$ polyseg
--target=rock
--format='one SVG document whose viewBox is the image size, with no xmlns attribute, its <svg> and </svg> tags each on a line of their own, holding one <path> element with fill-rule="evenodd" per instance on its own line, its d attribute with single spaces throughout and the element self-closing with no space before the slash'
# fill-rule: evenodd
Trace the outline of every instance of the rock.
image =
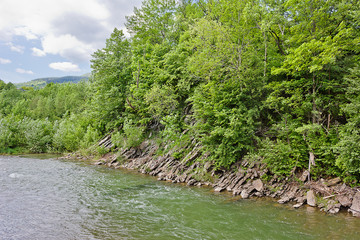
<svg viewBox="0 0 360 240">
<path fill-rule="evenodd" d="M 337 208 L 335 207 L 331 209 L 328 211 L 328 213 L 333 214 L 335 214 L 339 212 L 340 210 L 340 208 Z"/>
<path fill-rule="evenodd" d="M 249 194 L 247 190 L 243 190 L 240 195 L 241 195 L 242 198 L 245 199 L 249 198 Z"/>
<path fill-rule="evenodd" d="M 216 192 L 220 192 L 226 189 L 223 187 L 217 187 L 213 190 Z"/>
<path fill-rule="evenodd" d="M 299 208 L 304 204 L 302 203 L 298 203 L 294 205 L 293 204 L 293 208 Z"/>
<path fill-rule="evenodd" d="M 314 207 L 316 206 L 316 198 L 315 194 L 313 190 L 309 190 L 307 193 L 306 200 L 307 198 L 307 204 Z"/>
<path fill-rule="evenodd" d="M 286 192 L 283 196 L 282 193 L 280 193 L 278 194 L 282 197 L 281 198 L 278 202 L 278 203 L 283 204 L 288 202 L 294 199 L 297 192 L 299 190 L 297 186 L 292 186 L 288 192 Z"/>
<path fill-rule="evenodd" d="M 296 198 L 295 201 L 300 204 L 300 203 L 303 204 L 306 202 L 306 197 L 302 196 L 300 196 Z"/>
<path fill-rule="evenodd" d="M 328 200 L 330 201 L 327 201 L 327 206 L 326 206 L 328 210 L 329 210 L 335 207 L 336 201 L 332 200 Z"/>
<path fill-rule="evenodd" d="M 350 207 L 349 211 L 353 213 L 353 216 L 360 217 L 360 192 L 357 192 L 354 197 L 352 203 L 351 207 Z"/>
<path fill-rule="evenodd" d="M 255 189 L 259 192 L 261 192 L 263 189 L 263 184 L 261 180 L 260 179 L 256 179 L 258 180 L 255 180 L 252 184 Z"/>
<path fill-rule="evenodd" d="M 341 182 L 341 179 L 338 177 L 336 178 L 331 179 L 325 183 L 328 187 L 333 186 Z"/>
<path fill-rule="evenodd" d="M 324 208 L 326 207 L 325 203 L 320 203 L 316 206 L 319 206 L 317 207 L 323 210 L 321 211 L 323 211 L 327 210 Z"/>
<path fill-rule="evenodd" d="M 344 196 L 337 196 L 337 198 L 336 198 L 343 207 L 350 207 L 352 203 L 350 199 L 348 198 L 350 197 Z"/>
<path fill-rule="evenodd" d="M 239 190 L 234 190 L 233 192 L 233 196 L 236 196 L 240 194 L 242 192 Z"/>
<path fill-rule="evenodd" d="M 257 170 L 256 170 L 253 171 L 253 176 L 251 177 L 256 178 L 260 175 L 259 174 Z M 259 180 L 261 181 L 260 178 Z"/>
<path fill-rule="evenodd" d="M 289 197 L 285 196 L 279 200 L 278 199 L 278 203 L 283 204 L 284 204 L 290 201 Z"/>
<path fill-rule="evenodd" d="M 189 186 L 194 185 L 197 181 L 194 179 L 193 179 L 189 180 L 190 181 L 186 184 Z"/>
</svg>

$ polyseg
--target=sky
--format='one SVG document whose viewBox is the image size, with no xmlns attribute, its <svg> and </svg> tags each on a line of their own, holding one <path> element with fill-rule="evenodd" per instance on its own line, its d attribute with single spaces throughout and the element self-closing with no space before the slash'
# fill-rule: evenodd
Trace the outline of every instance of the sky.
<svg viewBox="0 0 360 240">
<path fill-rule="evenodd" d="M 20 83 L 44 77 L 79 76 L 91 72 L 90 64 L 91 54 L 98 49 L 105 47 L 105 41 L 110 35 L 114 28 L 123 29 L 126 35 L 125 16 L 132 15 L 134 7 L 141 7 L 141 0 L 24 0 L 0 0 L 0 79 L 6 82 Z"/>
</svg>

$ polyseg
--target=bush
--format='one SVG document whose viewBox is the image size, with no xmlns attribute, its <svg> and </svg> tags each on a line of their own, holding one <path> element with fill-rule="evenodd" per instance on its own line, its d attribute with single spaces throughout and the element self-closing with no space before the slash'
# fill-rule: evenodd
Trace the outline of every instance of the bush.
<svg viewBox="0 0 360 240">
<path fill-rule="evenodd" d="M 88 126 L 81 121 L 81 116 L 72 115 L 68 118 L 64 118 L 60 121 L 55 122 L 55 127 L 54 125 L 55 133 L 53 139 L 54 146 L 56 150 L 60 152 L 67 151 L 75 151 L 79 149 L 81 141 L 83 141 L 84 136 L 87 131 Z M 86 144 L 84 141 L 83 143 L 85 146 Z"/>
<path fill-rule="evenodd" d="M 30 152 L 37 153 L 42 153 L 47 152 L 52 143 L 52 138 L 53 134 L 52 123 L 47 119 L 43 120 L 39 119 L 37 120 L 33 120 L 26 118 L 22 121 L 22 123 L 24 130 L 24 136 L 26 140 L 26 145 Z"/>
<path fill-rule="evenodd" d="M 123 129 L 125 136 L 126 140 L 125 143 L 125 147 L 136 147 L 140 145 L 144 139 L 144 137 L 145 127 L 139 126 L 135 126 L 137 125 L 133 124 L 132 120 L 125 120 Z"/>
<path fill-rule="evenodd" d="M 340 142 L 336 146 L 336 150 L 339 154 L 339 155 L 336 161 L 337 166 L 338 166 L 343 170 L 353 174 L 360 174 L 360 133 L 358 129 L 349 129 L 344 127 L 340 134 Z"/>
<path fill-rule="evenodd" d="M 125 140 L 123 135 L 119 132 L 116 132 L 111 135 L 111 142 L 113 143 L 116 148 L 120 148 L 125 146 Z"/>
<path fill-rule="evenodd" d="M 259 155 L 265 160 L 263 160 L 274 174 L 281 176 L 284 175 L 289 175 L 291 171 L 295 166 L 299 166 L 299 159 L 300 155 L 298 151 L 294 151 L 289 144 L 280 140 L 272 141 L 268 139 L 264 139 L 260 144 Z"/>
<path fill-rule="evenodd" d="M 100 136 L 99 131 L 90 125 L 87 128 L 86 132 L 80 142 L 80 146 L 82 149 L 86 149 L 91 147 L 94 143 L 99 140 Z"/>
</svg>

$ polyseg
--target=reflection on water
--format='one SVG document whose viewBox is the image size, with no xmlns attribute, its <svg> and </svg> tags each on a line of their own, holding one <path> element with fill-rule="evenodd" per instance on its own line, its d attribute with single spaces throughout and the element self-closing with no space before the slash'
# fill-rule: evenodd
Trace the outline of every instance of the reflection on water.
<svg viewBox="0 0 360 240">
<path fill-rule="evenodd" d="M 295 210 L 268 200 L 243 200 L 223 194 L 215 194 L 205 188 L 190 188 L 185 186 L 155 181 L 154 178 L 127 171 L 122 171 L 92 166 L 77 162 L 43 159 L 33 156 L 29 158 L 9 157 L 0 157 L 0 239 L 195 239 L 358 239 L 360 220 L 345 214 L 330 216 L 310 207 Z"/>
</svg>

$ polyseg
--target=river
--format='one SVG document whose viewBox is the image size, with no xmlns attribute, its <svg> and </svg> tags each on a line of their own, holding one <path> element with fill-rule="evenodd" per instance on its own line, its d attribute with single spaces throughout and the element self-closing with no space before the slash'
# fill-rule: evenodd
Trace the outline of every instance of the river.
<svg viewBox="0 0 360 240">
<path fill-rule="evenodd" d="M 24 157 L 8 157 L 0 156 L 0 240 L 20 240 L 115 239 L 217 239 L 358 239 L 360 232 L 360 220 L 345 213 L 333 216 L 325 214 L 311 207 L 306 207 L 296 210 L 269 200 L 242 200 L 226 194 L 216 194 L 207 188 L 190 187 L 158 181 L 152 177 L 125 170 L 116 170 L 74 161 L 51 159 L 38 156 Z"/>
</svg>

